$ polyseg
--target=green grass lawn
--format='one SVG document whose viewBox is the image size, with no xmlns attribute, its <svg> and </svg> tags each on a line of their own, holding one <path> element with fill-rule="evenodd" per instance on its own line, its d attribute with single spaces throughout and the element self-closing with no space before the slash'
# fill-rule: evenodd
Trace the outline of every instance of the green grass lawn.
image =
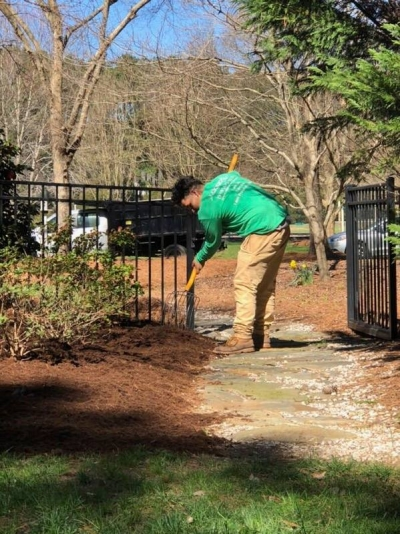
<svg viewBox="0 0 400 534">
<path fill-rule="evenodd" d="M 296 223 L 290 225 L 291 229 L 291 233 L 292 235 L 301 234 L 309 234 L 309 224 L 307 223 Z M 334 229 L 334 233 L 345 231 L 345 225 L 341 224 L 343 223 L 335 222 Z"/>
<path fill-rule="evenodd" d="M 214 256 L 214 258 L 223 259 L 236 259 L 240 246 L 240 242 L 227 242 L 227 249 L 217 252 Z M 289 241 L 286 247 L 286 254 L 289 254 L 293 255 L 297 253 L 307 253 L 309 248 L 308 246 L 300 246 L 295 242 Z"/>
<path fill-rule="evenodd" d="M 0 534 L 274 534 L 300 533 L 305 534 L 400 534 L 400 471 L 379 465 L 316 461 L 273 460 L 203 456 L 179 454 L 136 448 L 129 452 L 99 457 L 67 457 L 47 455 L 21 459 L 8 453 L 0 456 Z"/>
</svg>

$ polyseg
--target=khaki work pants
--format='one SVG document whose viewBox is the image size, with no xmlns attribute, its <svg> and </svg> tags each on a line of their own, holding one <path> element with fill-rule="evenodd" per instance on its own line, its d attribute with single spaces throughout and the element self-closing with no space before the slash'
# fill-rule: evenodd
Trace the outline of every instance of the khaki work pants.
<svg viewBox="0 0 400 534">
<path fill-rule="evenodd" d="M 274 318 L 276 280 L 279 268 L 282 261 L 286 245 L 290 236 L 290 230 L 289 226 L 283 229 L 275 231 L 265 235 L 250 234 L 243 242 L 238 254 L 236 271 L 234 277 L 234 286 L 236 306 L 236 313 L 233 326 L 235 335 L 241 338 L 251 338 L 252 334 L 267 335 Z"/>
</svg>

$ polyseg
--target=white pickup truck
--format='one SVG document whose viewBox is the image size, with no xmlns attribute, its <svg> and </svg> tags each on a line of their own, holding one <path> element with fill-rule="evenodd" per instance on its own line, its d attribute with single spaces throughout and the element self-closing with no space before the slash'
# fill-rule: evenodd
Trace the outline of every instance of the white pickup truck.
<svg viewBox="0 0 400 534">
<path fill-rule="evenodd" d="M 70 214 L 72 225 L 72 232 L 71 239 L 73 243 L 76 238 L 86 233 L 96 230 L 99 234 L 99 248 L 106 251 L 108 244 L 108 217 L 106 211 L 102 210 L 85 210 L 73 209 Z M 57 214 L 54 213 L 46 217 L 45 215 L 43 225 L 33 228 L 32 235 L 42 248 L 51 251 L 53 241 L 52 236 L 57 229 Z"/>
<path fill-rule="evenodd" d="M 187 240 L 188 222 L 191 227 L 191 246 L 195 251 L 199 249 L 203 241 L 204 233 L 196 218 L 187 219 L 188 215 L 185 211 L 175 208 L 169 199 L 121 203 L 115 201 L 73 210 L 70 215 L 72 220 L 72 244 L 77 237 L 95 230 L 99 233 L 99 245 L 101 250 L 108 250 L 108 235 L 111 230 L 121 228 L 129 228 L 135 236 L 136 252 L 140 255 L 154 255 L 162 252 L 164 257 L 184 255 L 187 250 Z M 52 235 L 57 229 L 57 215 L 54 213 L 48 216 L 44 217 L 43 224 L 34 228 L 32 235 L 40 245 L 42 251 L 51 252 L 52 244 Z"/>
</svg>

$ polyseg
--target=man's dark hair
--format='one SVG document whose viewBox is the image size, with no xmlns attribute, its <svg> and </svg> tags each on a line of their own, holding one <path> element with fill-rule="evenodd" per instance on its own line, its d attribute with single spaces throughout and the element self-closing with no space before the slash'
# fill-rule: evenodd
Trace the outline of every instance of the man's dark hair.
<svg viewBox="0 0 400 534">
<path fill-rule="evenodd" d="M 203 185 L 203 182 L 197 179 L 192 176 L 184 176 L 178 179 L 172 188 L 172 192 L 171 199 L 172 203 L 179 206 L 184 198 L 189 195 L 192 190 L 198 186 Z"/>
</svg>

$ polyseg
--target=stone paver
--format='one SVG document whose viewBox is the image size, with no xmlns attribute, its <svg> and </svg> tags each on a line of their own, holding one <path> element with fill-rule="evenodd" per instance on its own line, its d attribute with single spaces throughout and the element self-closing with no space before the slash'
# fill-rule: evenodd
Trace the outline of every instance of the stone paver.
<svg viewBox="0 0 400 534">
<path fill-rule="evenodd" d="M 326 336 L 314 331 L 306 325 L 296 324 L 277 324 L 272 332 L 272 348 L 257 353 L 233 355 L 214 360 L 204 374 L 206 384 L 202 390 L 203 400 L 202 410 L 206 412 L 216 412 L 224 415 L 224 421 L 209 432 L 228 439 L 234 444 L 252 443 L 268 447 L 279 444 L 295 453 L 366 460 L 383 460 L 398 463 L 400 459 L 400 435 L 390 415 L 374 401 L 371 391 L 345 388 L 360 371 L 350 345 L 346 347 L 342 339 L 340 347 Z M 230 318 L 205 318 L 198 320 L 196 331 L 220 341 L 227 339 L 232 333 Z"/>
</svg>

